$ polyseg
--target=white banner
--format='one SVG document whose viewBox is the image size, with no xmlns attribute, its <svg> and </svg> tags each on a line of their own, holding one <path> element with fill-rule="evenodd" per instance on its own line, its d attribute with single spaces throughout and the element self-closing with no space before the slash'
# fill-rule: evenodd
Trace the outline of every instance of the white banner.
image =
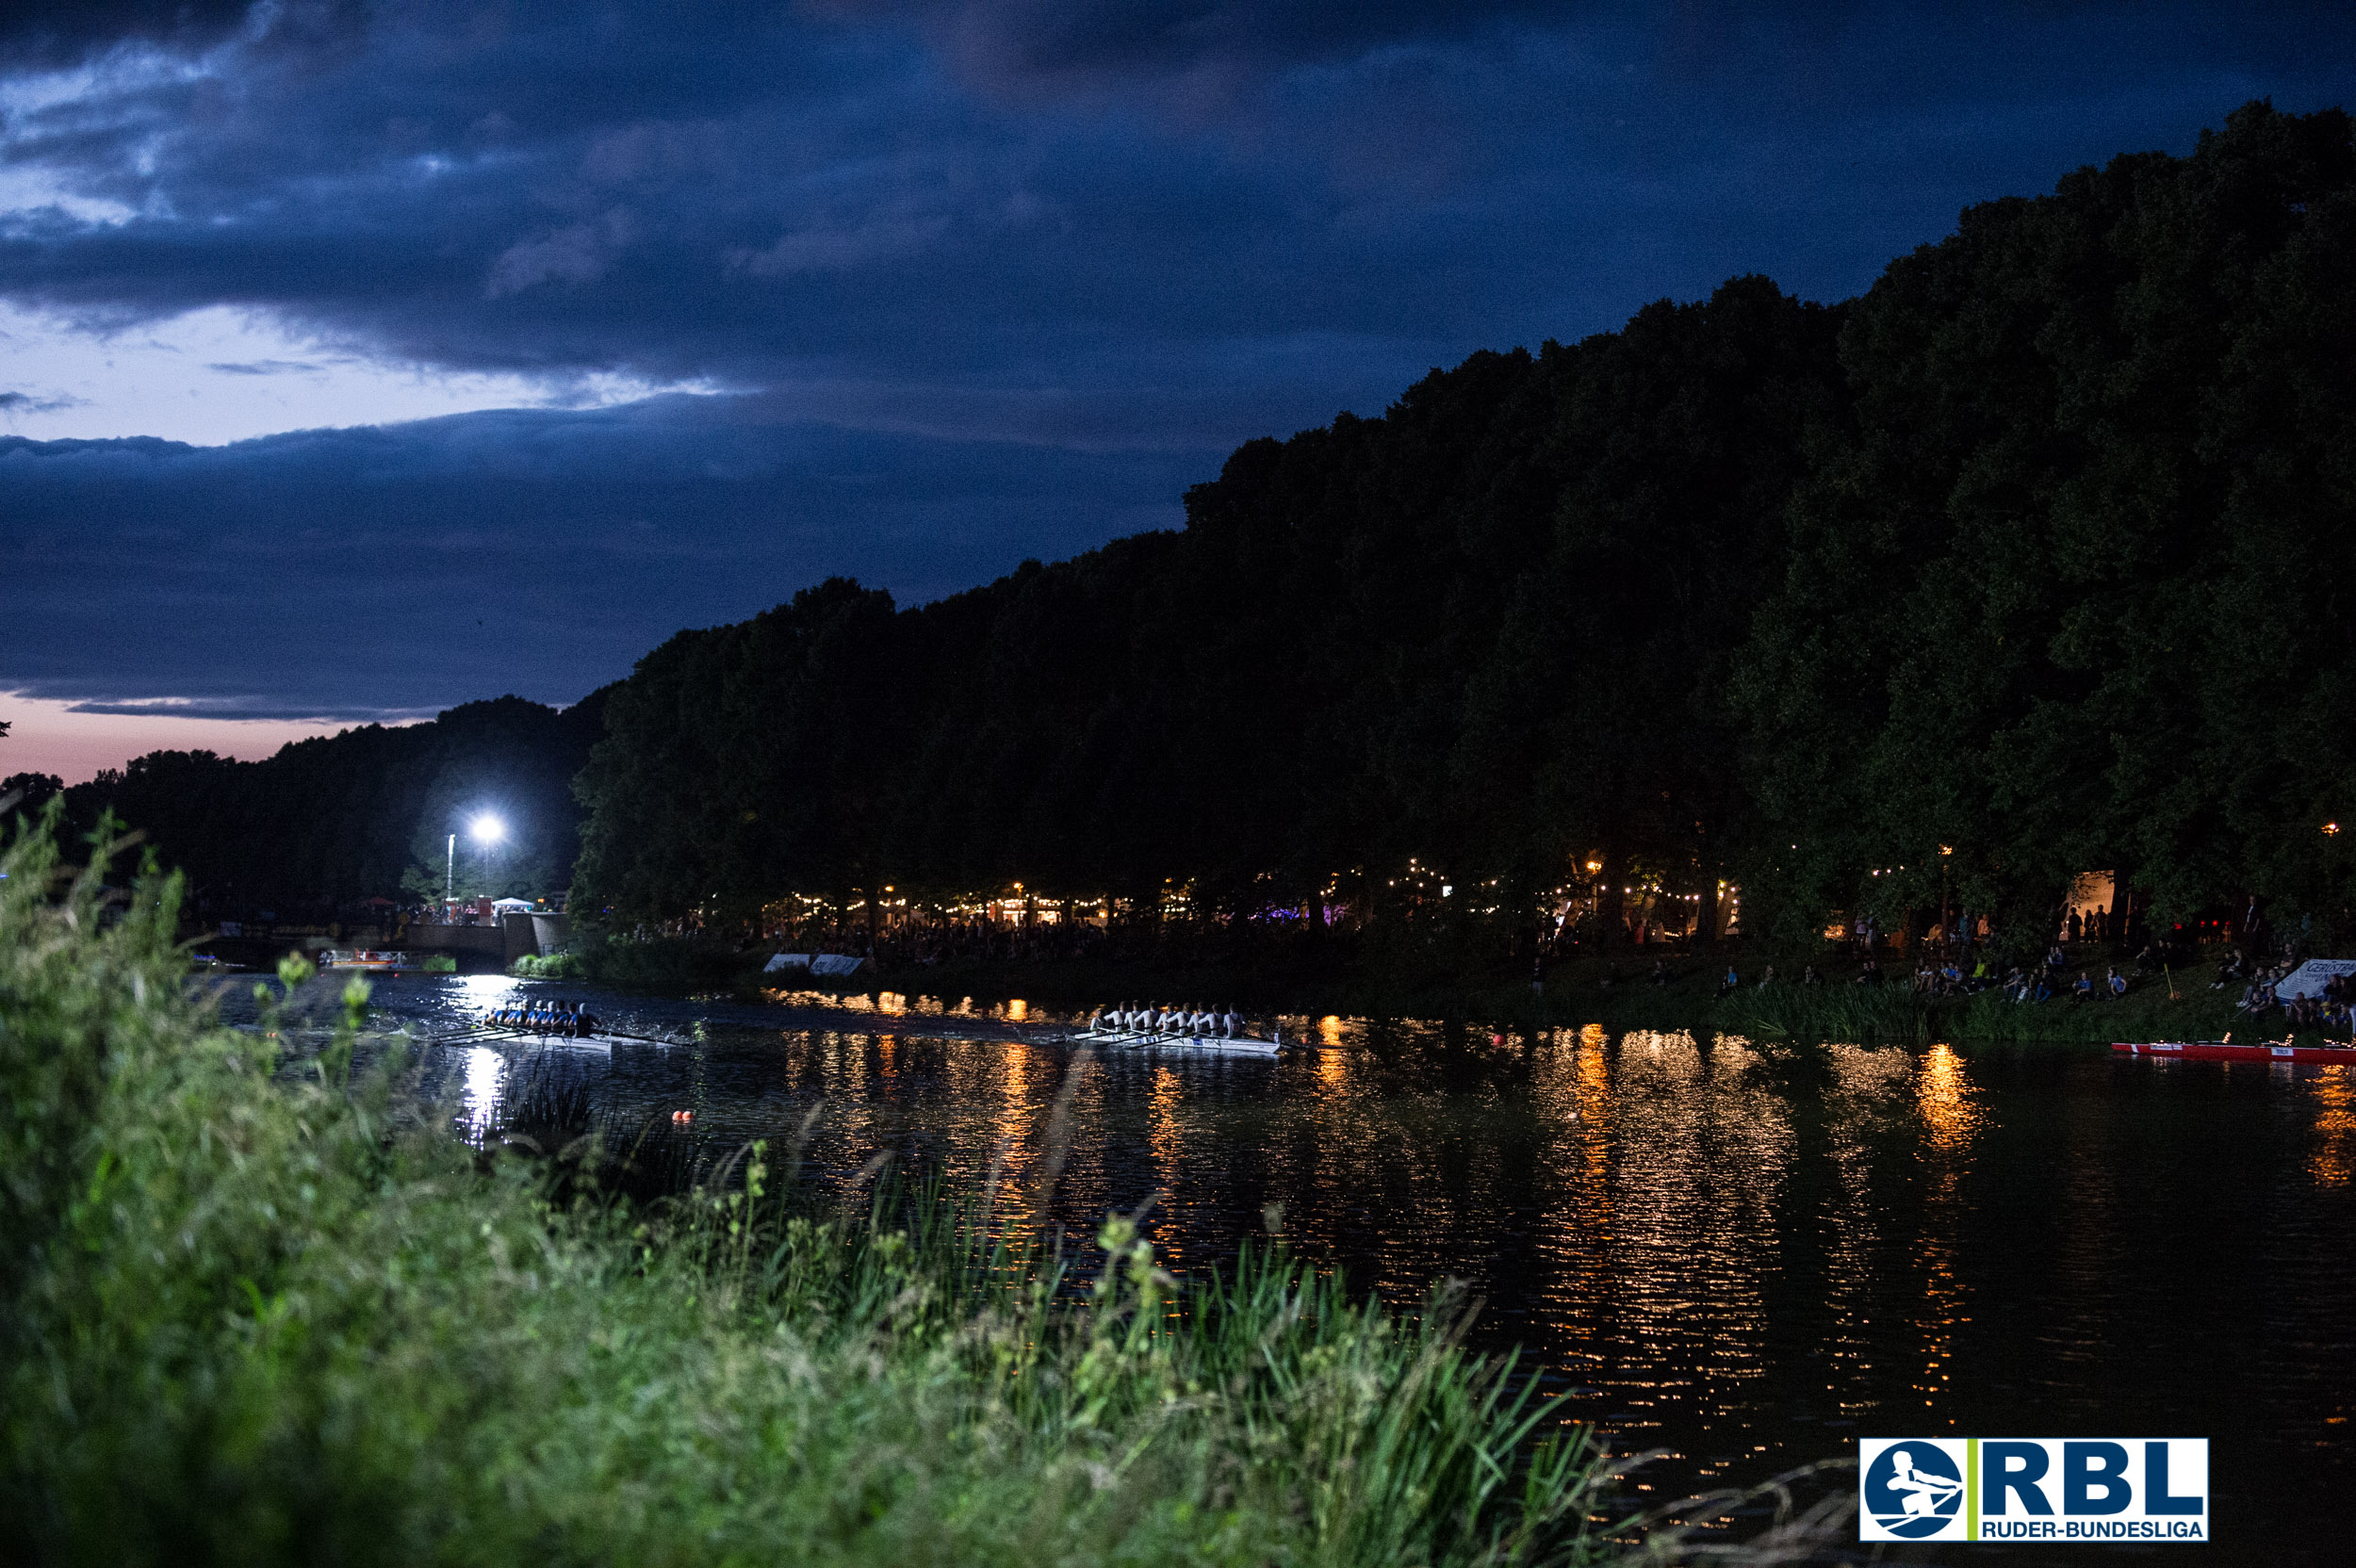
<svg viewBox="0 0 2356 1568">
<path fill-rule="evenodd" d="M 2356 974 L 2356 960 L 2333 959 L 2312 959 L 2305 962 L 2276 986 L 2275 990 L 2278 999 L 2290 999 L 2320 996 L 2329 978 Z"/>
</svg>

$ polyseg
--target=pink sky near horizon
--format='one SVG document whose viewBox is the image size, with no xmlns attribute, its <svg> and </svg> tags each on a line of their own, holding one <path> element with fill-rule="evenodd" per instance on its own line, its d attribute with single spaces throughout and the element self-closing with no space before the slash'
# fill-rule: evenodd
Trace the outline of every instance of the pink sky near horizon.
<svg viewBox="0 0 2356 1568">
<path fill-rule="evenodd" d="M 57 775 L 69 785 L 86 781 L 103 769 L 120 767 L 131 759 L 156 750 L 207 750 L 249 761 L 269 756 L 289 742 L 354 727 L 348 722 L 270 719 L 230 719 L 200 715 L 121 714 L 76 711 L 71 703 L 0 691 L 0 717 L 12 727 L 0 741 L 0 777 L 25 772 Z"/>
</svg>

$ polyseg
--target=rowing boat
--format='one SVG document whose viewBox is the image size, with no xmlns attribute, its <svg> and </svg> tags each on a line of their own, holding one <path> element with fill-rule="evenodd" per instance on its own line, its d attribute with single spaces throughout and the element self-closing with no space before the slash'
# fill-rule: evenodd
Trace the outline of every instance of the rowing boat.
<svg viewBox="0 0 2356 1568">
<path fill-rule="evenodd" d="M 2188 1042 L 2112 1042 L 2111 1051 L 2122 1055 L 2201 1060 L 2302 1063 L 2356 1063 L 2356 1046 L 2298 1046 L 2269 1043 L 2244 1045 L 2215 1041 Z"/>
<path fill-rule="evenodd" d="M 479 1024 L 460 1028 L 429 1038 L 425 1043 L 439 1045 L 480 1043 L 548 1045 L 558 1044 L 595 1049 L 610 1049 L 614 1040 L 671 1047 L 680 1042 L 668 1038 L 619 1032 L 600 1028 L 591 1035 L 572 1036 L 552 1031 L 541 1032 L 515 1026 Z"/>
<path fill-rule="evenodd" d="M 1081 1031 L 1068 1037 L 1069 1043 L 1111 1048 L 1191 1052 L 1274 1057 L 1282 1048 L 1280 1042 L 1243 1036 L 1216 1036 L 1096 1029 Z"/>
</svg>

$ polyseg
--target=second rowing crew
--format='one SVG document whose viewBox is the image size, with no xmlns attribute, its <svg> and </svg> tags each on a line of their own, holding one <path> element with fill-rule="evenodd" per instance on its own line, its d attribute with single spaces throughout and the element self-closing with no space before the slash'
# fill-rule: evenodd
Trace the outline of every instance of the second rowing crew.
<svg viewBox="0 0 2356 1568">
<path fill-rule="evenodd" d="M 1231 1038 L 1244 1037 L 1244 1020 L 1232 1009 L 1226 1011 L 1128 1005 L 1098 1011 L 1089 1018 L 1088 1027 L 1090 1031 Z"/>
</svg>

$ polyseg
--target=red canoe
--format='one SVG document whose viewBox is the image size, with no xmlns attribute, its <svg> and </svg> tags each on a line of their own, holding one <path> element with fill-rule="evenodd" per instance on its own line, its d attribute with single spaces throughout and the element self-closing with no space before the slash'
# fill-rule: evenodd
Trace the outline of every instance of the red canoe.
<svg viewBox="0 0 2356 1568">
<path fill-rule="evenodd" d="M 2356 1063 L 2356 1047 L 2343 1046 L 2312 1047 L 2273 1044 L 2247 1045 L 2205 1042 L 2113 1042 L 2112 1052 L 2124 1054 L 2228 1061 L 2314 1063 Z"/>
</svg>

